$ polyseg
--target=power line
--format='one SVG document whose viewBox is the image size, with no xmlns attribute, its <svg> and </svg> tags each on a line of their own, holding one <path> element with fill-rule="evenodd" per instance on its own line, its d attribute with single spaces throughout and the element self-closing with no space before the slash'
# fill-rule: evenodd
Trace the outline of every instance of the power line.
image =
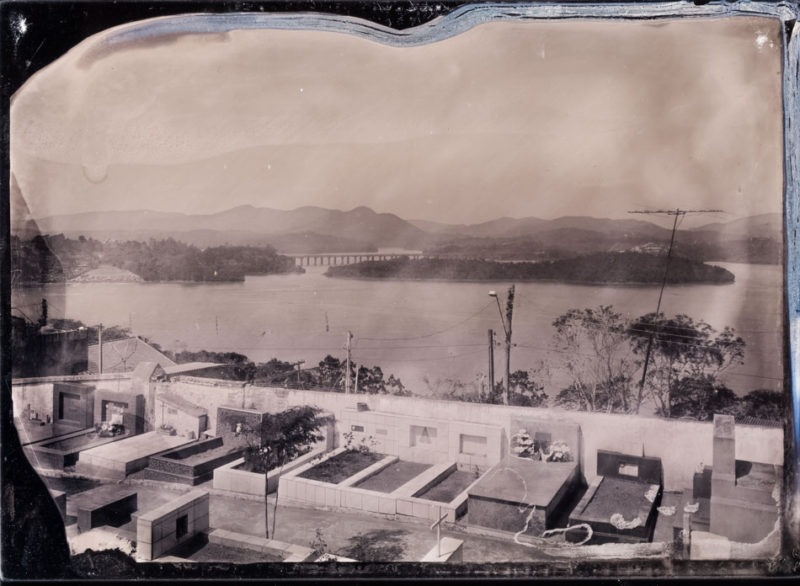
<svg viewBox="0 0 800 586">
<path fill-rule="evenodd" d="M 674 210 L 657 210 L 653 211 L 643 210 L 637 210 L 627 212 L 629 213 L 675 215 L 669 247 L 667 253 L 664 273 L 655 314 L 659 316 L 664 290 L 667 283 L 668 272 L 678 224 L 678 219 L 684 216 L 688 213 L 705 213 L 720 212 L 723 210 L 681 210 L 677 208 Z M 644 388 L 649 360 L 652 348 L 654 333 L 651 333 L 649 338 L 644 361 L 642 378 L 640 383 L 637 401 L 637 414 L 642 401 Z"/>
<path fill-rule="evenodd" d="M 431 333 L 410 337 L 384 338 L 364 337 L 360 337 L 359 340 L 378 341 L 400 341 L 422 339 L 435 336 L 455 328 L 480 315 L 488 306 L 493 303 L 489 302 L 476 312 L 466 318 L 443 329 Z"/>
</svg>

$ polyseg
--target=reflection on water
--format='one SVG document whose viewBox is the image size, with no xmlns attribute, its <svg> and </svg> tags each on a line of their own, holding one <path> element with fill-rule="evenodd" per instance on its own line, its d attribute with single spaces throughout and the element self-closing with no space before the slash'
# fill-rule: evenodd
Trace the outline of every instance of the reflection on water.
<svg viewBox="0 0 800 586">
<path fill-rule="evenodd" d="M 488 290 L 504 292 L 510 283 L 490 282 L 371 281 L 331 279 L 322 275 L 327 268 L 310 266 L 305 274 L 250 277 L 243 283 L 195 284 L 79 283 L 15 291 L 14 307 L 35 307 L 47 296 L 51 316 L 78 319 L 88 324 L 123 325 L 169 349 L 237 351 L 259 362 L 276 358 L 315 364 L 327 354 L 344 357 L 345 332 L 353 331 L 353 360 L 366 366 L 381 365 L 385 374 L 394 373 L 415 392 L 424 392 L 437 379 L 456 378 L 466 382 L 481 380 L 488 371 L 487 329 L 503 333 L 499 314 Z M 682 312 L 718 328 L 733 325 L 747 343 L 745 364 L 726 371 L 725 382 L 740 393 L 757 388 L 779 388 L 782 375 L 781 354 L 782 272 L 779 266 L 718 263 L 736 274 L 735 284 L 674 286 L 666 288 L 661 309 L 670 316 Z M 548 392 L 557 391 L 560 354 L 552 349 L 553 321 L 566 310 L 608 304 L 632 319 L 655 309 L 659 287 L 604 287 L 550 283 L 517 283 L 513 325 L 512 370 L 534 368 L 542 359 L 552 364 Z M 502 349 L 496 348 L 496 373 L 505 370 Z"/>
</svg>

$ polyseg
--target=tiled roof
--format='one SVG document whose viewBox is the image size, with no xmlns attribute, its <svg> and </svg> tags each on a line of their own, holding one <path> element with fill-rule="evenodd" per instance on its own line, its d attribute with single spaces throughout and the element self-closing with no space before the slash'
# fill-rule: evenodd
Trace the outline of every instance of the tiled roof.
<svg viewBox="0 0 800 586">
<path fill-rule="evenodd" d="M 133 371 L 137 365 L 143 362 L 154 362 L 159 364 L 164 368 L 174 366 L 175 362 L 146 342 L 136 336 L 125 339 L 103 342 L 103 373 L 117 373 Z M 95 344 L 88 347 L 89 373 L 99 373 L 99 345 Z"/>
<path fill-rule="evenodd" d="M 189 363 L 176 364 L 169 366 L 164 366 L 164 370 L 166 374 L 171 375 L 200 370 L 202 370 L 215 367 L 226 366 L 225 364 L 206 362 L 191 362 Z"/>
<path fill-rule="evenodd" d="M 779 421 L 764 419 L 748 416 L 735 416 L 735 424 L 751 425 L 764 427 L 781 428 L 783 427 L 783 423 Z"/>
</svg>

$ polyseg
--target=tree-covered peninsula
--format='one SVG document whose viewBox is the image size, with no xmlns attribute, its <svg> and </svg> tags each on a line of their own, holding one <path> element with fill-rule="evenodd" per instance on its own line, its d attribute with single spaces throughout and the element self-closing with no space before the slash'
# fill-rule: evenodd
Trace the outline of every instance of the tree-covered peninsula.
<svg viewBox="0 0 800 586">
<path fill-rule="evenodd" d="M 11 237 L 12 267 L 20 284 L 33 284 L 71 280 L 83 280 L 81 276 L 101 267 L 114 267 L 149 282 L 181 281 L 200 282 L 219 282 L 244 281 L 246 275 L 263 275 L 302 272 L 291 257 L 279 255 L 273 247 L 229 246 L 210 247 L 203 249 L 170 239 L 145 241 L 102 241 L 83 237 L 72 239 L 59 235 L 37 236 L 30 240 Z M 94 282 L 103 279 L 87 279 Z"/>
<path fill-rule="evenodd" d="M 401 258 L 382 261 L 371 261 L 330 267 L 325 274 L 330 277 L 373 279 L 477 281 L 549 281 L 582 284 L 660 284 L 664 277 L 667 257 L 633 252 L 600 252 L 566 259 L 537 262 L 501 262 L 478 259 L 429 258 L 417 259 Z M 672 257 L 667 274 L 667 284 L 723 284 L 734 282 L 734 275 L 724 268 L 680 257 Z"/>
</svg>

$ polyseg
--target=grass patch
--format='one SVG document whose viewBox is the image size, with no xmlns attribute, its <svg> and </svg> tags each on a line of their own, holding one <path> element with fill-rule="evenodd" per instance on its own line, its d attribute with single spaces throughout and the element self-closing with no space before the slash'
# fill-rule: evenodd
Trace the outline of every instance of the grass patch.
<svg viewBox="0 0 800 586">
<path fill-rule="evenodd" d="M 320 463 L 300 474 L 299 477 L 320 481 L 333 484 L 337 484 L 370 466 L 384 457 L 382 454 L 370 453 L 364 453 L 356 451 L 346 451 Z"/>
</svg>

